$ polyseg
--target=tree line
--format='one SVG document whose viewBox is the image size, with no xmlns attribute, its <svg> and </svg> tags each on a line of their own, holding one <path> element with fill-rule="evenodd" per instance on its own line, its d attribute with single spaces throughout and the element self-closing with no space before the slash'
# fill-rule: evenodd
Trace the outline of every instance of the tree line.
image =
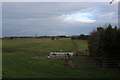
<svg viewBox="0 0 120 80">
<path fill-rule="evenodd" d="M 98 27 L 97 30 L 94 31 L 90 33 L 88 40 L 88 45 L 89 43 L 88 48 L 89 46 L 89 52 L 91 57 L 97 57 L 99 59 L 98 62 L 100 65 L 104 65 L 108 63 L 106 62 L 112 61 L 115 63 L 111 65 L 115 65 L 114 64 L 119 66 L 120 64 L 120 28 L 118 28 L 117 26 L 113 27 L 110 23 L 109 25 L 106 25 L 108 26 L 104 28 L 102 27 Z M 109 61 L 106 59 L 110 59 Z"/>
</svg>

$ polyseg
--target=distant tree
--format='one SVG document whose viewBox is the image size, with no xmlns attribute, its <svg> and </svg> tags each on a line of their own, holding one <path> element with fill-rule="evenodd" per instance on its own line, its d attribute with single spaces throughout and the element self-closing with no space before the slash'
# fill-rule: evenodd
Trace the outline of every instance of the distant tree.
<svg viewBox="0 0 120 80">
<path fill-rule="evenodd" d="M 82 34 L 78 36 L 72 36 L 71 39 L 76 39 L 87 40 L 88 39 L 88 35 Z"/>
<path fill-rule="evenodd" d="M 77 38 L 80 39 L 85 40 L 89 37 L 87 35 L 83 34 L 82 34 Z"/>
<path fill-rule="evenodd" d="M 12 38 L 14 37 L 10 37 L 10 40 L 14 39 Z"/>
<path fill-rule="evenodd" d="M 57 37 L 56 39 L 58 40 L 60 38 Z"/>
<path fill-rule="evenodd" d="M 54 40 L 56 38 L 53 37 L 50 39 Z"/>
</svg>

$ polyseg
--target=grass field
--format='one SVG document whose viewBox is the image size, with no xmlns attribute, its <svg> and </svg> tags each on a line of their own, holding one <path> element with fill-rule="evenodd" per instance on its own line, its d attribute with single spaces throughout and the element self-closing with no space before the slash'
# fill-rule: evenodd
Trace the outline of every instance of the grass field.
<svg viewBox="0 0 120 80">
<path fill-rule="evenodd" d="M 3 61 L 3 77 L 6 78 L 114 78 L 119 77 L 119 74 L 118 69 L 109 69 L 91 68 L 86 68 L 90 65 L 89 64 L 85 64 L 84 65 L 83 60 L 87 58 L 86 56 L 79 56 L 74 58 L 74 63 L 76 67 L 71 69 L 70 67 L 64 65 L 62 60 L 49 60 L 48 61 L 47 56 L 50 51 L 61 51 L 59 50 L 75 52 L 76 51 L 84 51 L 89 48 L 88 47 L 87 41 L 83 40 L 59 40 L 43 39 L 32 38 L 30 39 L 23 39 L 17 38 L 19 39 L 8 40 L 10 39 L 3 39 L 2 42 L 2 47 L 3 53 L 2 51 Z M 33 57 L 36 56 L 38 57 Z M 79 66 L 81 67 L 78 67 Z"/>
</svg>

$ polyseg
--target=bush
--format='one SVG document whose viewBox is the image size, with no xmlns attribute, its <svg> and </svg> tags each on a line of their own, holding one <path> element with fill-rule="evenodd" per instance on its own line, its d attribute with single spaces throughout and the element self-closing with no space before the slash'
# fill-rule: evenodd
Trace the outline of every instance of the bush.
<svg viewBox="0 0 120 80">
<path fill-rule="evenodd" d="M 117 27 L 113 28 L 112 29 L 112 25 L 109 24 L 107 28 L 97 28 L 97 31 L 94 31 L 90 34 L 89 39 L 89 47 L 90 55 L 94 57 L 101 57 L 99 58 L 103 60 L 101 61 L 106 63 L 105 60 L 105 59 L 110 58 L 115 61 L 119 64 L 120 62 L 120 58 L 119 60 L 120 56 L 120 29 L 117 29 Z"/>
</svg>

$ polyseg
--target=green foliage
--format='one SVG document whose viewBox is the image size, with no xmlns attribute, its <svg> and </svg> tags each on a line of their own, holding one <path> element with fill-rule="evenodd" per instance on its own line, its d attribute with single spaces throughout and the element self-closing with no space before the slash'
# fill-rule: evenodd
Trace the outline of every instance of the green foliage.
<svg viewBox="0 0 120 80">
<path fill-rule="evenodd" d="M 90 56 L 97 56 L 95 57 L 100 56 L 97 52 L 98 52 L 97 49 L 99 47 L 97 47 L 99 43 L 98 44 L 100 33 L 100 31 L 95 31 L 91 33 L 89 37 L 88 44 L 89 42 L 88 46 L 89 48 L 89 52 Z"/>
<path fill-rule="evenodd" d="M 90 55 L 94 56 L 94 57 L 98 56 L 96 57 L 101 57 L 102 59 L 107 58 L 112 58 L 112 59 L 117 61 L 117 63 L 120 63 L 120 58 L 119 60 L 120 56 L 120 29 L 117 29 L 117 27 L 113 28 L 112 27 L 111 23 L 110 25 L 109 23 L 108 27 L 101 30 L 99 30 L 92 32 L 91 36 L 90 34 L 89 43 Z"/>
<path fill-rule="evenodd" d="M 75 40 L 79 39 L 77 40 L 87 40 L 88 39 L 88 35 L 82 34 L 78 36 L 72 36 L 71 40 L 72 39 Z"/>
</svg>

